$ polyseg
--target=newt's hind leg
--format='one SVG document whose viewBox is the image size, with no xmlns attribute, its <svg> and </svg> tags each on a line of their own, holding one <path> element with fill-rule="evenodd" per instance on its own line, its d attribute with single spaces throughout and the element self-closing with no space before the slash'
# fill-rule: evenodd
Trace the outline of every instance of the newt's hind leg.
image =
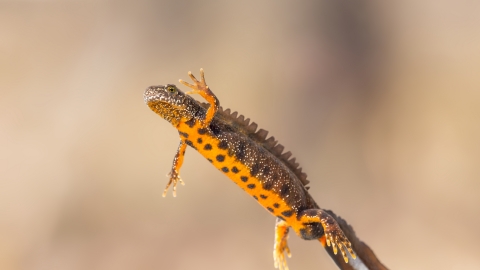
<svg viewBox="0 0 480 270">
<path fill-rule="evenodd" d="M 287 256 L 291 258 L 291 254 L 287 242 L 289 227 L 290 227 L 284 220 L 277 218 L 275 229 L 275 241 L 273 254 L 274 260 L 274 266 L 280 270 L 288 270 L 285 254 L 286 251 Z"/>
<path fill-rule="evenodd" d="M 201 79 L 199 82 L 189 70 L 188 74 L 192 80 L 194 84 L 193 85 L 184 81 L 180 79 L 179 82 L 192 89 L 193 90 L 186 93 L 187 94 L 198 94 L 202 96 L 210 105 L 208 109 L 203 123 L 203 127 L 207 127 L 210 123 L 218 109 L 219 105 L 219 101 L 210 89 L 208 85 L 206 84 L 204 76 L 204 70 L 200 68 L 200 73 Z"/>
<path fill-rule="evenodd" d="M 163 193 L 163 197 L 165 197 L 167 193 L 169 187 L 173 184 L 173 196 L 176 197 L 176 190 L 177 182 L 179 182 L 183 185 L 185 184 L 184 183 L 180 177 L 179 174 L 180 169 L 183 163 L 186 148 L 187 144 L 182 140 L 181 140 L 174 158 L 171 170 L 167 175 L 169 178 L 169 180 Z"/>
<path fill-rule="evenodd" d="M 356 255 L 352 248 L 351 244 L 334 218 L 325 211 L 321 209 L 309 209 L 302 211 L 299 215 L 299 221 L 305 227 L 300 229 L 300 234 L 303 238 L 308 239 L 316 238 L 322 241 L 320 235 L 316 235 L 319 231 L 315 229 L 311 230 L 308 229 L 317 227 L 316 225 L 320 224 L 323 228 L 326 243 L 328 246 L 332 246 L 334 254 L 337 254 L 339 248 L 341 252 L 346 263 L 348 263 L 348 257 L 346 251 L 347 249 L 353 259 L 355 259 Z"/>
</svg>

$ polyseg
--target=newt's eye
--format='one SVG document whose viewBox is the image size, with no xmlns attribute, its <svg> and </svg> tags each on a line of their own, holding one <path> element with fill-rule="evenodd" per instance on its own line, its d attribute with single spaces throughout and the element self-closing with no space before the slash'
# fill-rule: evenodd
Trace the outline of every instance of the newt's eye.
<svg viewBox="0 0 480 270">
<path fill-rule="evenodd" d="M 173 86 L 168 86 L 167 89 L 167 91 L 171 93 L 175 93 L 176 92 L 176 88 Z"/>
</svg>

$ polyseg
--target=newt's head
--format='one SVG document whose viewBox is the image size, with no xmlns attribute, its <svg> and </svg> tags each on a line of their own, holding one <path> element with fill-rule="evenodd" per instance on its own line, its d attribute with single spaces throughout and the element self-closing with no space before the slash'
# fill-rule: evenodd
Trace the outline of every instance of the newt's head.
<svg viewBox="0 0 480 270">
<path fill-rule="evenodd" d="M 194 115 L 192 112 L 192 103 L 193 99 L 180 90 L 173 84 L 166 84 L 168 85 L 151 86 L 146 89 L 144 93 L 144 101 L 150 108 L 150 109 L 175 126 L 181 121 L 189 121 Z"/>
</svg>

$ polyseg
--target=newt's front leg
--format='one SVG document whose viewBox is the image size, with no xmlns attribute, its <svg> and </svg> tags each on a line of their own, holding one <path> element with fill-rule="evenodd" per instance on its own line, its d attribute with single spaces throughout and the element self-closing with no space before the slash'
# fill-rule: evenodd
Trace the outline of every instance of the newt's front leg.
<svg viewBox="0 0 480 270">
<path fill-rule="evenodd" d="M 219 107 L 219 101 L 210 89 L 208 85 L 206 84 L 204 76 L 204 70 L 200 68 L 200 73 L 201 79 L 199 82 L 189 70 L 188 74 L 194 83 L 193 85 L 184 81 L 180 79 L 179 82 L 192 89 L 193 90 L 186 93 L 187 94 L 198 94 L 202 96 L 210 105 L 206 113 L 205 119 L 202 124 L 204 128 L 208 127 L 210 123 L 217 111 Z"/>
<path fill-rule="evenodd" d="M 174 158 L 171 170 L 167 175 L 169 177 L 169 181 L 163 193 L 163 197 L 165 197 L 169 188 L 172 183 L 173 185 L 173 196 L 176 197 L 176 190 L 177 182 L 179 182 L 183 185 L 185 184 L 184 183 L 180 177 L 179 174 L 180 169 L 183 163 L 186 148 L 187 144 L 182 140 L 181 140 Z"/>
</svg>

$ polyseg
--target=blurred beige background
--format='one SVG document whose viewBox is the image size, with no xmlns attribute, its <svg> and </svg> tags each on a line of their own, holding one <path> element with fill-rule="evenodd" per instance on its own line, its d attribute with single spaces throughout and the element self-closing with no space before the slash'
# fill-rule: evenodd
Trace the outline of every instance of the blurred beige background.
<svg viewBox="0 0 480 270">
<path fill-rule="evenodd" d="M 181 175 L 187 185 L 179 187 L 177 198 L 161 197 L 178 143 L 178 134 L 168 123 L 151 112 L 143 102 L 143 89 L 154 84 L 176 83 L 179 78 L 188 79 L 187 72 L 205 68 L 207 81 L 223 104 L 253 119 L 294 153 L 311 180 L 311 192 L 321 206 L 343 216 L 390 269 L 479 269 L 480 185 L 480 1 L 468 1 L 309 1 L 184 1 L 0 1 L 0 269 L 274 269 L 272 256 L 274 219 L 192 149 L 188 149 Z M 290 233 L 290 245 L 293 255 L 289 262 L 290 269 L 337 269 L 317 241 L 307 242 Z"/>
</svg>

